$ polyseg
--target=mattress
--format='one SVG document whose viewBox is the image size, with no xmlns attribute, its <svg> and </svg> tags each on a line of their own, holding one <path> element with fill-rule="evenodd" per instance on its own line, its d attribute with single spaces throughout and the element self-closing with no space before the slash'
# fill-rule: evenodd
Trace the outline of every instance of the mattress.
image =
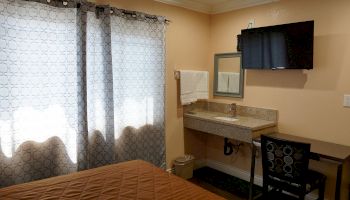
<svg viewBox="0 0 350 200">
<path fill-rule="evenodd" d="M 193 200 L 197 199 L 204 200 L 221 200 L 222 198 L 185 180 L 164 171 L 144 161 L 135 160 L 88 170 L 42 180 L 28 183 L 11 186 L 6 188 L 0 189 L 0 200 L 23 199 L 29 200 L 33 199 L 48 200 L 69 200 L 73 199 L 104 200 L 129 200 L 134 199 L 145 200 L 149 199 L 164 200 Z"/>
</svg>

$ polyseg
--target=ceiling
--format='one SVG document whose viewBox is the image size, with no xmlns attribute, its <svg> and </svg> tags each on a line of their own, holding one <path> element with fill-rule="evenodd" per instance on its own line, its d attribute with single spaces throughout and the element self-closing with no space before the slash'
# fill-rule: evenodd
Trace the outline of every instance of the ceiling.
<svg viewBox="0 0 350 200">
<path fill-rule="evenodd" d="M 216 14 L 230 11 L 249 7 L 265 4 L 275 2 L 280 0 L 154 0 L 156 1 L 164 3 L 181 7 L 204 13 L 211 14 Z"/>
</svg>

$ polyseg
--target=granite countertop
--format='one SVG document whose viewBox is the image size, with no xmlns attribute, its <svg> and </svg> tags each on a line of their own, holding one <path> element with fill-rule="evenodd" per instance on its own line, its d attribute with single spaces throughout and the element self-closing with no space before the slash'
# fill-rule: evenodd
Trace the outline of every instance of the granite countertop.
<svg viewBox="0 0 350 200">
<path fill-rule="evenodd" d="M 277 125 L 277 121 L 271 121 L 260 119 L 255 118 L 247 116 L 235 116 L 239 120 L 235 121 L 231 121 L 216 119 L 213 117 L 231 117 L 227 114 L 223 113 L 204 110 L 196 110 L 198 109 L 188 112 L 184 113 L 184 117 L 188 117 L 217 123 L 225 125 L 235 126 L 240 128 L 247 129 L 252 130 L 250 131 L 255 131 L 266 128 L 273 127 Z"/>
</svg>

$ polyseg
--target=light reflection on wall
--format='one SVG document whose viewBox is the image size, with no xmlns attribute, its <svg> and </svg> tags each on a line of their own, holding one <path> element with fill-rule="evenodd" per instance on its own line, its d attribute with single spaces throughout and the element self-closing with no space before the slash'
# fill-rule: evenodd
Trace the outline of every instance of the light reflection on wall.
<svg viewBox="0 0 350 200">
<path fill-rule="evenodd" d="M 63 107 L 59 105 L 52 105 L 43 110 L 38 110 L 31 107 L 22 107 L 15 111 L 13 117 L 14 117 L 12 125 L 10 120 L 0 120 L 0 134 L 2 151 L 7 157 L 11 157 L 16 149 L 24 142 L 28 141 L 43 142 L 52 137 L 56 136 L 60 138 L 66 146 L 68 154 L 72 162 L 76 163 L 77 159 L 77 150 L 76 137 L 77 135 L 75 129 L 70 126 Z"/>
</svg>

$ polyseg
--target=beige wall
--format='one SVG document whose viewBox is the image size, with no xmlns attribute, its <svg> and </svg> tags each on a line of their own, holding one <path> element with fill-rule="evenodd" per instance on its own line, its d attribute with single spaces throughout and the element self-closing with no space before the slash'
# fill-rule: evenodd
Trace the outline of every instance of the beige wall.
<svg viewBox="0 0 350 200">
<path fill-rule="evenodd" d="M 217 101 L 229 102 L 233 101 L 240 104 L 261 107 L 273 108 L 279 110 L 279 131 L 346 145 L 350 145 L 350 109 L 342 107 L 343 94 L 350 94 L 350 58 L 346 55 L 350 55 L 350 28 L 347 24 L 350 17 L 350 0 L 337 0 L 333 1 L 325 0 L 282 0 L 276 3 L 210 16 L 181 8 L 167 5 L 150 0 L 97 0 L 98 4 L 109 4 L 116 7 L 146 12 L 152 14 L 163 15 L 172 21 L 167 29 L 166 67 L 167 71 L 166 88 L 166 123 L 168 161 L 172 160 L 175 156 L 183 153 L 183 133 L 181 112 L 178 112 L 178 97 L 176 81 L 173 76 L 174 69 L 188 69 L 209 70 L 213 79 L 213 54 L 218 53 L 235 51 L 236 41 L 235 35 L 242 29 L 246 28 L 250 19 L 255 19 L 255 27 L 308 20 L 315 20 L 315 43 L 314 70 L 304 70 L 263 71 L 251 70 L 246 71 L 245 95 L 244 99 L 237 99 L 214 97 Z M 212 90 L 212 80 L 210 85 Z"/>
<path fill-rule="evenodd" d="M 198 154 L 200 158 L 206 158 L 215 159 L 245 169 L 249 166 L 249 157 L 250 151 L 248 144 L 244 146 L 237 156 L 223 157 L 223 139 L 215 136 L 210 136 L 192 131 L 188 134 L 184 135 L 182 119 L 182 109 L 178 102 L 178 84 L 173 75 L 175 69 L 209 70 L 213 80 L 213 57 L 215 53 L 234 52 L 236 48 L 236 36 L 242 29 L 246 28 L 250 19 L 255 19 L 255 27 L 309 20 L 315 20 L 315 39 L 314 70 L 257 71 L 251 70 L 246 71 L 245 90 L 245 95 L 243 99 L 237 99 L 218 97 L 212 97 L 212 101 L 227 102 L 234 102 L 244 105 L 277 109 L 279 113 L 279 130 L 286 133 L 328 141 L 346 145 L 350 145 L 350 109 L 342 107 L 343 94 L 350 94 L 350 40 L 350 26 L 347 25 L 350 18 L 350 0 L 281 0 L 275 3 L 210 16 L 181 8 L 167 5 L 150 0 L 97 0 L 97 4 L 109 4 L 115 7 L 145 12 L 165 16 L 172 21 L 167 28 L 166 39 L 166 152 L 168 168 L 174 158 L 183 154 L 185 146 L 184 139 L 191 142 L 186 144 L 186 151 Z M 329 185 L 333 185 L 327 188 L 329 194 L 334 192 L 334 175 L 335 170 L 334 165 L 313 163 L 313 167 L 325 172 L 330 178 Z M 210 93 L 212 93 L 213 83 L 210 81 Z"/>
<path fill-rule="evenodd" d="M 244 91 L 244 99 L 237 99 L 214 97 L 214 101 L 225 102 L 234 102 L 244 105 L 277 109 L 279 113 L 279 131 L 297 135 L 346 145 L 350 145 L 350 108 L 343 108 L 343 94 L 350 94 L 350 44 L 350 27 L 345 25 L 350 17 L 350 1 L 346 0 L 280 0 L 279 2 L 211 16 L 211 56 L 216 53 L 233 52 L 236 46 L 236 35 L 240 33 L 240 29 L 245 29 L 250 19 L 255 19 L 255 27 L 311 20 L 315 20 L 314 65 L 314 70 L 294 70 L 272 71 L 247 70 Z M 250 148 L 246 145 L 237 155 L 229 156 L 223 156 L 223 139 L 215 136 L 206 136 L 206 158 L 216 160 L 248 171 L 250 165 L 249 156 Z M 336 165 L 324 162 L 312 162 L 311 167 L 316 168 L 328 176 L 327 187 L 327 192 L 328 199 L 333 199 L 335 180 Z M 345 182 L 349 182 L 349 171 L 344 174 Z M 213 67 L 208 68 L 213 75 Z M 208 62 L 213 63 L 213 58 Z M 345 194 L 342 199 L 347 199 Z M 258 164 L 262 161 L 258 160 Z"/>
<path fill-rule="evenodd" d="M 343 108 L 343 95 L 350 93 L 350 48 L 350 27 L 345 25 L 350 17 L 350 0 L 337 0 L 333 1 L 325 0 L 282 0 L 276 3 L 211 16 L 211 54 L 225 52 L 230 52 L 234 50 L 236 45 L 236 35 L 240 33 L 240 29 L 246 29 L 249 19 L 255 19 L 255 27 L 310 20 L 315 20 L 314 65 L 314 70 L 294 70 L 272 71 L 246 70 L 245 98 L 241 100 L 232 100 L 240 104 L 258 107 L 273 108 L 279 110 L 279 131 L 346 145 L 350 145 L 350 108 Z M 209 71 L 213 72 L 212 66 Z"/>
<path fill-rule="evenodd" d="M 184 154 L 184 140 L 182 114 L 182 109 L 178 105 L 177 83 L 173 74 L 175 69 L 184 69 L 207 70 L 209 66 L 208 64 L 210 45 L 210 16 L 208 15 L 187 10 L 182 8 L 171 6 L 151 0 L 96 0 L 96 4 L 109 4 L 112 6 L 120 8 L 145 12 L 151 14 L 166 16 L 172 22 L 167 26 L 166 37 L 166 151 L 167 165 L 169 167 L 172 160 L 179 156 Z"/>
</svg>

